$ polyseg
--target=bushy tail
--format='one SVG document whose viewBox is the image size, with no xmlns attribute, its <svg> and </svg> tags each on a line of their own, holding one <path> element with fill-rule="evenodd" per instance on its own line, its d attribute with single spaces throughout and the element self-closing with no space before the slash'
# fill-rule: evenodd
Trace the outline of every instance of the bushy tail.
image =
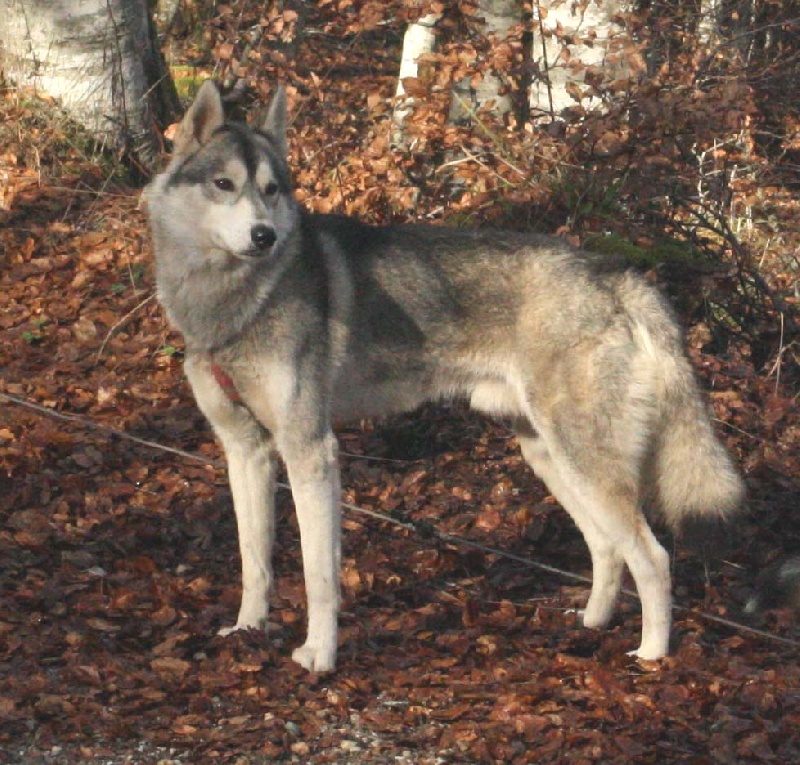
<svg viewBox="0 0 800 765">
<path fill-rule="evenodd" d="M 686 357 L 669 355 L 663 390 L 665 405 L 661 413 L 661 426 L 654 461 L 658 497 L 657 502 L 665 523 L 692 548 L 703 549 L 728 542 L 732 523 L 744 511 L 745 499 L 744 484 L 729 455 L 714 433 L 710 419 Z"/>
<path fill-rule="evenodd" d="M 634 284 L 626 290 L 626 306 L 637 331 L 634 335 L 639 351 L 636 364 L 637 376 L 649 402 L 652 433 L 647 469 L 646 504 L 660 515 L 663 522 L 688 545 L 695 548 L 715 547 L 714 541 L 726 542 L 734 521 L 744 510 L 745 492 L 743 482 L 728 453 L 713 431 L 711 420 L 689 361 L 683 351 L 683 343 L 677 323 L 672 320 L 670 310 L 660 294 Z"/>
</svg>

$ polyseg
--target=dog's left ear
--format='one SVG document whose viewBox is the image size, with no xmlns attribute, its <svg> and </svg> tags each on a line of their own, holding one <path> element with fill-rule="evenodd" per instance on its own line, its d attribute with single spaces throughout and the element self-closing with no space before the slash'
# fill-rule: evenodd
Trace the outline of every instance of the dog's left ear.
<svg viewBox="0 0 800 765">
<path fill-rule="evenodd" d="M 288 156 L 287 133 L 287 107 L 286 94 L 283 85 L 279 85 L 267 111 L 262 123 L 262 130 L 270 135 L 284 159 Z"/>
</svg>

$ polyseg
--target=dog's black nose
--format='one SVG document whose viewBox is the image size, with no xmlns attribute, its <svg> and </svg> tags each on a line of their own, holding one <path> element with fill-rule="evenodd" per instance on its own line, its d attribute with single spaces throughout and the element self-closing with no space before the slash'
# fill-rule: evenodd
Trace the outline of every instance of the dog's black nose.
<svg viewBox="0 0 800 765">
<path fill-rule="evenodd" d="M 277 238 L 274 229 L 264 224 L 257 224 L 251 227 L 251 240 L 255 246 L 261 249 L 265 249 L 271 247 L 275 242 Z"/>
</svg>

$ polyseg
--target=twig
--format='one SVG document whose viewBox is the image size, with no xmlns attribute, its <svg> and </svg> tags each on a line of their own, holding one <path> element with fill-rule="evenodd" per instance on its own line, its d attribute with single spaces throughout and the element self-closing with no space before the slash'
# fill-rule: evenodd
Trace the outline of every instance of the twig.
<svg viewBox="0 0 800 765">
<path fill-rule="evenodd" d="M 501 176 L 497 171 L 490 167 L 475 154 L 471 153 L 463 144 L 459 143 L 459 148 L 464 152 L 466 160 L 475 162 L 475 163 L 489 172 L 493 175 L 503 184 L 510 187 L 512 186 L 511 182 Z"/>
<path fill-rule="evenodd" d="M 493 155 L 512 170 L 522 177 L 526 185 L 536 186 L 537 182 L 526 172 L 504 157 L 504 153 L 510 153 L 508 146 L 500 137 L 486 126 L 473 106 L 464 99 L 461 95 L 454 91 L 452 95 L 465 112 L 491 141 L 498 151 Z M 548 161 L 552 161 L 551 157 L 531 150 L 526 156 L 534 157 Z M 576 164 L 559 161 L 560 166 L 575 169 L 582 169 L 582 167 Z M 512 185 L 510 182 L 498 175 L 507 185 Z M 459 144 L 460 148 L 467 153 L 467 150 L 463 145 Z"/>
<path fill-rule="evenodd" d="M 339 450 L 337 454 L 341 457 L 345 457 L 351 459 L 387 463 L 391 464 L 410 465 L 420 462 L 420 460 L 409 460 L 394 458 L 381 457 L 370 455 L 357 454 Z"/>
<path fill-rule="evenodd" d="M 217 468 L 224 468 L 224 464 L 220 461 L 208 458 L 173 447 L 166 446 L 154 441 L 141 438 L 117 429 L 97 423 L 81 416 L 64 413 L 29 401 L 11 394 L 0 392 L 0 401 L 17 405 L 26 408 L 43 415 L 87 429 L 102 433 L 108 436 L 130 441 L 149 448 L 173 454 L 192 461 L 211 465 Z"/>
<path fill-rule="evenodd" d="M 786 349 L 784 342 L 784 315 L 781 311 L 780 315 L 780 331 L 779 346 L 773 366 L 768 375 L 770 377 L 774 372 L 776 376 L 775 387 L 775 394 L 777 397 L 779 390 L 783 355 Z"/>
<path fill-rule="evenodd" d="M 94 362 L 95 366 L 99 362 L 103 354 L 107 344 L 114 333 L 126 323 L 136 313 L 148 303 L 156 297 L 155 293 L 152 293 L 130 311 L 126 314 L 109 329 L 99 349 L 96 354 Z"/>
<path fill-rule="evenodd" d="M 347 510 L 416 533 L 422 538 L 432 536 L 441 542 L 467 547 L 510 560 L 525 566 L 557 575 L 563 578 L 584 583 L 592 583 L 590 578 L 458 536 L 398 519 L 377 511 L 342 502 L 341 506 Z M 59 412 L 10 394 L 0 392 L 0 400 L 88 429 L 133 442 L 160 451 L 176 455 L 189 460 L 219 468 L 223 467 L 220 461 L 137 437 L 120 430 L 102 425 L 83 417 Z M 737 631 L 794 648 L 800 648 L 800 641 L 780 636 L 694 608 L 673 603 L 673 610 L 726 626 Z M 638 593 L 626 588 L 621 591 L 626 595 L 638 599 Z M 280 482 L 276 485 L 283 490 L 290 490 L 290 485 Z"/>
<path fill-rule="evenodd" d="M 763 444 L 766 441 L 762 437 L 755 435 L 743 429 L 738 427 L 727 421 L 713 416 L 712 420 L 722 426 L 727 427 L 743 436 Z"/>
</svg>

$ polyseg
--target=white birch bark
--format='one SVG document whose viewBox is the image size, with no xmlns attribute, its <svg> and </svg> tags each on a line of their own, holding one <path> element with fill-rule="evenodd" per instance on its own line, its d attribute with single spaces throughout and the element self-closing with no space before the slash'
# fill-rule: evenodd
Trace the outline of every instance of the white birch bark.
<svg viewBox="0 0 800 765">
<path fill-rule="evenodd" d="M 511 95 L 503 92 L 502 81 L 498 75 L 486 70 L 477 85 L 473 89 L 468 81 L 455 84 L 453 88 L 453 99 L 448 121 L 455 122 L 482 107 L 491 105 L 491 110 L 495 115 L 501 116 L 511 111 L 513 105 Z M 523 7 L 521 0 L 478 0 L 478 15 L 484 19 L 484 34 L 494 36 L 498 41 L 506 37 L 510 29 L 522 21 Z"/>
<path fill-rule="evenodd" d="M 71 118 L 88 129 L 102 143 L 120 150 L 146 169 L 152 168 L 159 153 L 161 130 L 178 110 L 177 97 L 157 46 L 146 0 L 0 0 L 0 40 L 3 46 L 0 61 L 5 76 L 20 88 L 30 88 L 57 99 Z"/>
<path fill-rule="evenodd" d="M 479 12 L 485 20 L 485 34 L 494 35 L 498 40 L 506 37 L 510 29 L 521 22 L 523 10 L 521 0 L 478 0 Z M 508 113 L 512 107 L 512 98 L 506 93 L 502 93 L 502 81 L 495 73 L 487 72 L 475 89 L 475 100 L 478 107 L 493 103 L 492 111 L 499 116 Z"/>
<path fill-rule="evenodd" d="M 618 62 L 611 66 L 608 60 L 614 37 L 624 30 L 612 19 L 629 4 L 626 0 L 533 0 L 533 43 L 532 58 L 539 71 L 531 87 L 531 109 L 533 118 L 544 116 L 558 117 L 564 109 L 577 103 L 574 95 L 585 81 L 587 69 L 594 68 L 602 69 L 607 77 L 611 68 L 619 69 Z"/>
<path fill-rule="evenodd" d="M 392 144 L 402 146 L 406 144 L 404 129 L 405 123 L 414 106 L 415 97 L 407 95 L 404 80 L 408 78 L 417 78 L 419 74 L 419 59 L 422 55 L 433 52 L 436 40 L 435 31 L 435 26 L 441 15 L 436 13 L 430 13 L 423 16 L 416 22 L 409 25 L 404 35 L 402 55 L 395 98 L 395 105 L 393 115 Z"/>
<path fill-rule="evenodd" d="M 181 8 L 182 0 L 157 0 L 155 10 L 155 16 L 160 29 L 167 29 L 172 23 Z"/>
<path fill-rule="evenodd" d="M 700 5 L 700 17 L 698 27 L 701 42 L 709 44 L 713 44 L 718 40 L 719 24 L 719 18 L 722 4 L 722 0 L 701 0 Z"/>
</svg>

